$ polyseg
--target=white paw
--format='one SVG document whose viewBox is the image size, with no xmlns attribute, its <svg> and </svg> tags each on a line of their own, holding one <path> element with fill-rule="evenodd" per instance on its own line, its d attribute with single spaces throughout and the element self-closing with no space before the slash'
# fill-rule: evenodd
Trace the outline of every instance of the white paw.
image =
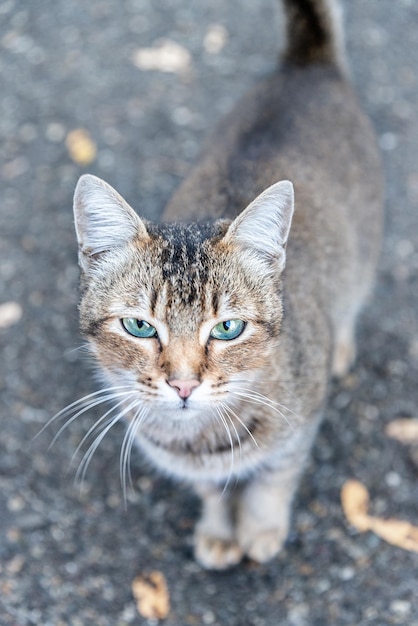
<svg viewBox="0 0 418 626">
<path fill-rule="evenodd" d="M 240 562 L 243 556 L 243 550 L 235 540 L 231 539 L 221 539 L 198 531 L 195 536 L 195 546 L 194 551 L 196 560 L 206 569 L 214 569 L 221 570 L 226 569 Z"/>
<path fill-rule="evenodd" d="M 275 529 L 261 530 L 255 535 L 241 539 L 240 543 L 246 555 L 251 559 L 260 563 L 264 563 L 270 560 L 279 553 L 283 546 L 287 536 L 287 532 L 283 531 L 283 529 L 273 528 Z"/>
</svg>

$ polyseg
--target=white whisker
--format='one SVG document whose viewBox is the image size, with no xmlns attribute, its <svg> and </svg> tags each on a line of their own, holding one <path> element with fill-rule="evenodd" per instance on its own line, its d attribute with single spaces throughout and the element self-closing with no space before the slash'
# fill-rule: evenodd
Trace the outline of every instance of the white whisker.
<svg viewBox="0 0 418 626">
<path fill-rule="evenodd" d="M 218 416 L 226 431 L 229 440 L 231 451 L 231 460 L 228 478 L 226 481 L 220 497 L 222 498 L 226 492 L 230 481 L 233 474 L 234 464 L 234 446 L 232 437 L 229 429 L 228 424 L 219 407 L 216 407 L 216 412 Z"/>
<path fill-rule="evenodd" d="M 73 402 L 62 409 L 52 417 L 48 421 L 35 436 L 34 439 L 36 439 L 54 422 L 58 419 L 64 417 L 68 414 L 73 410 L 77 410 L 77 407 L 81 406 L 86 405 L 87 401 L 94 397 L 99 396 L 105 394 L 112 394 L 114 390 L 129 389 L 132 391 L 132 387 L 125 385 L 110 387 L 103 389 L 97 391 L 89 394 Z M 111 395 L 107 396 L 111 399 Z"/>
<path fill-rule="evenodd" d="M 239 447 L 239 451 L 240 459 L 241 460 L 242 451 L 241 442 L 240 436 L 234 423 L 232 419 L 229 411 L 229 407 L 225 404 L 221 402 L 219 407 L 220 409 L 228 419 L 235 433 L 236 439 Z"/>
<path fill-rule="evenodd" d="M 221 403 L 224 408 L 227 409 L 245 430 L 248 434 L 257 448 L 258 446 L 259 448 L 258 443 L 249 429 L 236 413 L 237 412 L 233 411 L 231 407 L 224 403 Z"/>
<path fill-rule="evenodd" d="M 241 387 L 235 387 L 240 391 L 242 391 L 248 393 L 261 399 L 271 404 L 271 405 L 275 405 L 290 412 L 291 413 L 296 417 L 300 417 L 297 413 L 288 407 L 276 401 L 271 400 L 269 397 L 259 392 L 252 389 Z"/>
<path fill-rule="evenodd" d="M 106 435 L 116 423 L 120 422 L 124 416 L 136 406 L 138 401 L 135 400 L 113 418 L 110 421 L 102 430 L 89 447 L 82 459 L 77 470 L 75 478 L 75 482 L 81 485 L 84 483 L 86 473 L 95 452 Z M 80 443 L 76 450 L 75 455 L 77 454 L 87 437 L 92 433 L 98 424 L 97 422 L 89 431 Z M 121 405 L 125 401 L 122 401 L 107 412 L 99 421 L 102 422 L 106 416 Z"/>
<path fill-rule="evenodd" d="M 73 454 L 70 462 L 70 466 L 72 465 L 75 459 L 85 443 L 86 443 L 91 435 L 96 432 L 98 434 L 104 430 L 107 426 L 114 419 L 113 417 L 109 419 L 108 415 L 109 416 L 121 406 L 125 403 L 125 397 L 121 400 L 113 405 L 92 425 L 79 443 Z"/>
<path fill-rule="evenodd" d="M 88 352 L 90 351 L 90 346 L 87 342 L 75 348 L 66 350 L 64 353 L 64 356 L 67 356 L 79 351 L 83 351 Z"/>
<path fill-rule="evenodd" d="M 234 389 L 230 392 L 245 401 L 255 404 L 260 404 L 266 406 L 281 416 L 286 422 L 293 432 L 294 428 L 293 426 L 285 414 L 277 407 L 280 407 L 293 413 L 297 416 L 298 415 L 286 407 L 270 400 L 266 397 L 249 390 L 243 391 L 238 391 Z"/>
<path fill-rule="evenodd" d="M 123 497 L 126 509 L 127 495 L 127 484 L 133 489 L 131 471 L 130 467 L 131 465 L 131 454 L 137 430 L 138 430 L 141 424 L 146 417 L 149 411 L 149 408 L 144 406 L 140 406 L 129 425 L 125 434 L 122 444 L 120 454 L 120 477 L 123 493 Z"/>
<path fill-rule="evenodd" d="M 120 397 L 132 396 L 134 392 L 130 391 L 128 392 L 113 393 L 89 403 L 82 409 L 80 410 L 67 421 L 58 431 L 53 438 L 49 446 L 50 449 L 62 433 L 65 430 L 79 417 L 93 408 L 99 405 L 116 399 Z M 117 405 L 118 407 L 123 401 Z"/>
</svg>

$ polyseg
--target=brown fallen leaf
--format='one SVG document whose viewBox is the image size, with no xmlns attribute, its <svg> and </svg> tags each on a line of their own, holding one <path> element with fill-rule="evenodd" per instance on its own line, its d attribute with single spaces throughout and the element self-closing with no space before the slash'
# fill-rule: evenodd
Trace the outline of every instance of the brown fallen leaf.
<svg viewBox="0 0 418 626">
<path fill-rule="evenodd" d="M 371 530 L 387 542 L 391 544 L 412 552 L 418 552 L 418 528 L 407 521 L 395 519 L 383 519 L 376 517 L 370 517 L 370 530 Z"/>
<path fill-rule="evenodd" d="M 404 444 L 418 444 L 418 418 L 398 418 L 389 423 L 386 427 L 385 431 L 388 436 Z"/>
<path fill-rule="evenodd" d="M 418 527 L 405 520 L 392 519 L 385 519 L 378 517 L 368 515 L 369 495 L 367 489 L 363 484 L 355 480 L 349 480 L 343 486 L 341 492 L 341 499 L 343 511 L 349 523 L 362 532 L 371 531 L 390 544 L 409 551 L 418 552 Z"/>
<path fill-rule="evenodd" d="M 341 500 L 343 510 L 348 521 L 359 530 L 364 531 L 369 529 L 368 515 L 369 497 L 367 489 L 361 482 L 354 480 L 348 480 L 343 486 L 341 492 Z"/>
<path fill-rule="evenodd" d="M 87 130 L 81 128 L 75 129 L 69 132 L 66 138 L 66 146 L 70 157 L 77 165 L 86 166 L 90 164 L 95 160 L 97 152 L 97 147 Z"/>
<path fill-rule="evenodd" d="M 147 574 L 137 576 L 132 583 L 132 592 L 137 604 L 137 610 L 142 616 L 148 619 L 157 619 L 162 620 L 168 617 L 170 609 L 169 593 L 165 578 L 162 572 L 154 571 Z"/>
</svg>

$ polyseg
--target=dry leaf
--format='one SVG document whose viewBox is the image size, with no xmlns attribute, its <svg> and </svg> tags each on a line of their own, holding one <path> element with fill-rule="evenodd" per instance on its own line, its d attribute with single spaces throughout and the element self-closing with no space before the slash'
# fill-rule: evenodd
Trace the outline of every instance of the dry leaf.
<svg viewBox="0 0 418 626">
<path fill-rule="evenodd" d="M 365 486 L 358 481 L 350 480 L 343 485 L 341 492 L 341 499 L 343 510 L 348 521 L 356 528 L 362 532 L 370 530 L 390 544 L 394 545 L 409 551 L 418 552 L 418 527 L 404 520 L 390 519 L 385 519 L 368 515 L 369 495 Z"/>
<path fill-rule="evenodd" d="M 135 51 L 133 58 L 134 63 L 140 70 L 156 70 L 171 73 L 181 73 L 185 72 L 191 68 L 191 56 L 187 49 L 173 41 L 169 40 L 161 40 L 155 43 L 153 47 L 149 48 L 141 48 Z"/>
<path fill-rule="evenodd" d="M 18 322 L 21 318 L 23 313 L 22 308 L 17 302 L 10 301 L 12 302 L 7 302 L 0 305 L 0 328 L 7 328 Z"/>
<path fill-rule="evenodd" d="M 341 493 L 341 500 L 344 513 L 350 523 L 359 530 L 369 530 L 368 517 L 369 495 L 367 490 L 361 482 L 353 480 L 348 480 L 343 486 Z"/>
<path fill-rule="evenodd" d="M 95 160 L 97 152 L 97 147 L 87 130 L 80 128 L 69 132 L 66 138 L 66 145 L 70 157 L 77 165 L 86 166 L 90 164 Z"/>
<path fill-rule="evenodd" d="M 418 528 L 407 521 L 394 519 L 387 519 L 387 520 L 375 517 L 369 517 L 370 529 L 376 534 L 389 543 L 409 551 L 418 552 Z"/>
<path fill-rule="evenodd" d="M 137 604 L 137 611 L 144 617 L 150 619 L 164 619 L 169 615 L 170 607 L 169 594 L 165 578 L 161 572 L 155 571 L 148 574 L 136 577 L 132 584 L 132 591 Z"/>
<path fill-rule="evenodd" d="M 389 423 L 386 427 L 385 431 L 388 436 L 404 444 L 418 444 L 418 418 L 398 418 Z"/>
</svg>

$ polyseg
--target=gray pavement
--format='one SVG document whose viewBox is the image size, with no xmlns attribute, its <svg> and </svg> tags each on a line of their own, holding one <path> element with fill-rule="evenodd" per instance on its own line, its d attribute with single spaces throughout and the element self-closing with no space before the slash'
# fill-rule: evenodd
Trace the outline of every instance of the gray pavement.
<svg viewBox="0 0 418 626">
<path fill-rule="evenodd" d="M 203 572 L 192 559 L 191 534 L 199 504 L 185 488 L 176 487 L 144 468 L 136 451 L 131 462 L 134 488 L 125 511 L 119 479 L 118 455 L 124 429 L 116 428 L 106 437 L 93 459 L 81 491 L 73 485 L 74 470 L 67 471 L 74 451 L 99 412 L 79 419 L 48 449 L 56 428 L 31 441 L 53 413 L 95 388 L 88 361 L 84 358 L 77 328 L 77 267 L 71 208 L 72 191 L 78 176 L 87 170 L 109 180 L 145 217 L 158 217 L 169 195 L 197 156 L 201 143 L 216 121 L 258 77 L 273 67 L 282 36 L 282 19 L 275 0 L 189 2 L 185 0 L 3 0 L 0 4 L 0 303 L 16 303 L 0 312 L 1 363 L 0 516 L 0 626 L 116 626 L 154 623 L 138 615 L 131 591 L 132 579 L 145 571 L 156 570 L 165 574 L 172 603 L 166 626 L 211 624 L 226 626 L 309 626 L 418 625 L 418 555 L 389 545 L 370 533 L 359 534 L 346 523 L 339 502 L 340 488 L 349 477 L 359 478 L 370 490 L 373 514 L 418 521 L 417 453 L 386 436 L 385 424 L 398 417 L 418 417 L 418 4 L 412 0 L 345 0 L 347 36 L 354 83 L 379 135 L 387 181 L 387 232 L 375 298 L 362 318 L 359 333 L 359 358 L 354 373 L 334 388 L 321 432 L 295 505 L 293 531 L 284 553 L 268 566 L 246 563 L 228 573 Z M 161 38 L 178 43 L 176 71 L 146 70 L 138 49 L 151 47 Z M 65 142 L 69 131 L 86 128 L 97 147 L 97 156 L 89 166 L 78 165 L 70 156 Z M 74 159 L 86 158 L 82 143 Z"/>
</svg>

